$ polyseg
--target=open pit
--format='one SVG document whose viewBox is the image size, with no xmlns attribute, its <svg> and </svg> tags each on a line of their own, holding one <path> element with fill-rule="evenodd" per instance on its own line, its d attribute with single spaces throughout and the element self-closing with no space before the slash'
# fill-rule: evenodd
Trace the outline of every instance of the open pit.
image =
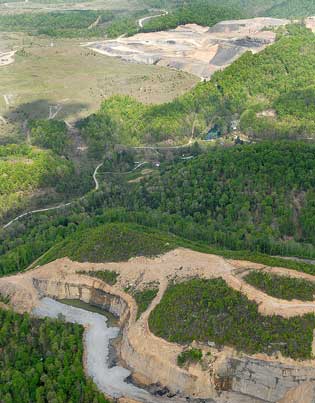
<svg viewBox="0 0 315 403">
<path fill-rule="evenodd" d="M 85 44 L 89 48 L 99 53 L 113 57 L 117 57 L 129 62 L 152 64 L 184 71 L 205 79 L 209 79 L 215 71 L 224 69 L 232 63 L 247 51 L 257 53 L 275 41 L 276 37 L 275 28 L 287 24 L 289 20 L 270 18 L 253 18 L 255 19 L 225 21 L 221 22 L 210 28 L 191 24 L 180 26 L 173 30 L 159 32 L 143 33 L 130 37 L 121 37 L 115 40 L 108 40 Z"/>
<path fill-rule="evenodd" d="M 21 274 L 0 279 L 0 293 L 10 296 L 13 309 L 22 312 L 43 309 L 44 297 L 59 299 L 78 299 L 104 309 L 119 317 L 119 324 L 122 334 L 118 349 L 118 354 L 124 365 L 132 374 L 132 379 L 139 385 L 147 386 L 157 384 L 167 387 L 173 397 L 156 398 L 152 396 L 147 400 L 147 391 L 143 390 L 139 395 L 134 395 L 123 389 L 119 391 L 118 395 L 141 402 L 172 402 L 178 403 L 184 401 L 188 395 L 193 400 L 199 398 L 218 403 L 241 403 L 278 402 L 292 389 L 296 388 L 305 382 L 312 382 L 315 378 L 315 360 L 296 361 L 292 359 L 258 354 L 250 356 L 227 347 L 221 348 L 197 345 L 205 351 L 211 351 L 211 362 L 205 367 L 198 363 L 185 368 L 177 367 L 177 357 L 183 350 L 183 346 L 163 340 L 151 333 L 148 323 L 149 315 L 161 300 L 170 280 L 180 281 L 197 277 L 208 279 L 222 277 L 230 287 L 242 291 L 250 300 L 258 302 L 260 313 L 267 315 L 275 314 L 288 317 L 315 312 L 315 302 L 283 301 L 270 297 L 247 284 L 243 279 L 244 269 L 266 270 L 265 266 L 248 262 L 228 261 L 220 257 L 180 248 L 155 258 L 135 257 L 126 262 L 112 263 L 80 263 L 64 258 Z M 153 283 L 159 285 L 159 292 L 147 310 L 137 319 L 137 306 L 133 297 L 124 291 L 128 287 L 133 286 L 140 290 Z M 88 275 L 88 271 L 114 271 L 119 274 L 117 283 L 111 286 L 98 279 Z M 315 277 L 285 269 L 269 268 L 274 272 L 315 280 Z M 47 316 L 54 313 L 41 311 Z M 85 352 L 89 351 L 85 343 Z M 93 343 L 96 349 L 98 343 Z"/>
</svg>

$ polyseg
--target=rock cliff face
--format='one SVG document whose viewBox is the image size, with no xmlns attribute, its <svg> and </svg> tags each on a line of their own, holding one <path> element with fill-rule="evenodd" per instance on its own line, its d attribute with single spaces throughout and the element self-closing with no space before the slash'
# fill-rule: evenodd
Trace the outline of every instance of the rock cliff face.
<svg viewBox="0 0 315 403">
<path fill-rule="evenodd" d="M 315 380 L 315 368 L 309 367 L 299 367 L 292 365 L 285 365 L 280 363 L 268 362 L 247 357 L 245 358 L 227 358 L 225 371 L 221 372 L 221 376 L 225 376 L 231 380 L 231 389 L 236 392 L 240 392 L 263 400 L 269 402 L 278 402 L 286 394 L 288 390 L 293 389 L 306 381 Z"/>
<path fill-rule="evenodd" d="M 120 320 L 120 323 L 123 327 L 125 323 L 129 318 L 130 312 L 127 302 L 120 296 L 116 295 L 108 290 L 102 290 L 102 284 L 98 285 L 99 281 L 91 279 L 87 279 L 89 284 L 80 284 L 80 282 L 49 281 L 45 279 L 34 278 L 33 283 L 38 292 L 40 297 L 46 296 L 59 299 L 78 299 L 84 302 L 93 304 L 111 313 Z"/>
<path fill-rule="evenodd" d="M 122 358 L 135 373 L 135 378 L 146 384 L 159 383 L 166 386 L 174 393 L 179 391 L 186 395 L 205 398 L 216 398 L 219 392 L 228 391 L 250 396 L 255 400 L 260 399 L 266 402 L 278 402 L 290 389 L 294 389 L 304 382 L 315 380 L 315 368 L 290 365 L 260 360 L 249 357 L 228 357 L 216 365 L 212 374 L 207 371 L 197 371 L 193 374 L 180 368 L 165 360 L 163 354 L 160 361 L 155 355 L 143 355 L 143 351 L 140 347 L 142 343 L 135 340 L 136 334 L 131 328 L 132 318 L 136 312 L 133 302 L 128 295 L 119 295 L 101 282 L 84 277 L 79 281 L 55 281 L 51 281 L 33 278 L 34 285 L 41 297 L 46 296 L 63 299 L 65 298 L 76 299 L 99 306 L 120 318 L 120 323 L 124 328 L 120 354 Z M 180 347 L 174 345 L 175 355 L 180 351 Z M 158 344 L 160 349 L 160 338 Z"/>
</svg>

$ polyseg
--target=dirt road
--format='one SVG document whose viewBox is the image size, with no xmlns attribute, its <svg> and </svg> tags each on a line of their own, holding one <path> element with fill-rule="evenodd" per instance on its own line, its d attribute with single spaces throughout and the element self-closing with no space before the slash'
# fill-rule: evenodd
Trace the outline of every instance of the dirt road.
<svg viewBox="0 0 315 403">
<path fill-rule="evenodd" d="M 138 24 L 140 28 L 143 28 L 144 24 L 145 21 L 149 21 L 150 20 L 161 16 L 168 15 L 168 11 L 166 10 L 161 10 L 162 12 L 161 14 L 145 17 L 138 20 Z"/>
</svg>

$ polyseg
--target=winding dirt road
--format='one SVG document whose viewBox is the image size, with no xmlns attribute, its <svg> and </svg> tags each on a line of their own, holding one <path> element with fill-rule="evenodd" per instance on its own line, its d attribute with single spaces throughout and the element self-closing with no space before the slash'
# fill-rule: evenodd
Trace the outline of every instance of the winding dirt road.
<svg viewBox="0 0 315 403">
<path fill-rule="evenodd" d="M 19 215 L 3 226 L 2 228 L 5 229 L 9 227 L 15 222 L 27 216 L 37 213 L 51 211 L 61 209 L 69 206 L 75 202 L 77 200 L 83 199 L 86 196 L 82 196 L 81 198 L 73 200 L 73 201 L 65 203 L 59 204 L 61 205 L 46 208 L 33 210 Z M 99 188 L 99 183 L 96 176 L 99 168 L 104 164 L 102 163 L 95 168 L 93 175 L 93 179 L 95 183 L 94 191 L 95 190 L 96 192 Z"/>
<path fill-rule="evenodd" d="M 168 11 L 166 10 L 161 10 L 162 12 L 161 14 L 145 17 L 138 20 L 138 24 L 140 28 L 143 28 L 144 26 L 144 22 L 156 18 L 166 15 L 168 15 Z"/>
<path fill-rule="evenodd" d="M 78 200 L 82 200 L 85 196 L 85 195 L 81 197 L 81 198 L 73 200 L 69 202 L 60 204 L 61 205 L 40 209 L 38 209 L 23 213 L 13 219 L 1 228 L 5 229 L 9 227 L 15 222 L 27 216 L 38 213 L 43 212 L 51 211 L 61 209 L 67 207 L 71 205 L 76 201 Z M 98 170 L 102 167 L 104 163 L 102 161 L 95 169 L 92 176 L 95 184 L 94 191 L 98 191 L 99 189 L 99 182 L 97 178 Z M 122 175 L 134 172 L 136 170 L 148 162 L 144 161 L 136 165 L 137 166 L 130 171 L 126 172 L 104 172 L 105 174 L 109 174 Z"/>
</svg>

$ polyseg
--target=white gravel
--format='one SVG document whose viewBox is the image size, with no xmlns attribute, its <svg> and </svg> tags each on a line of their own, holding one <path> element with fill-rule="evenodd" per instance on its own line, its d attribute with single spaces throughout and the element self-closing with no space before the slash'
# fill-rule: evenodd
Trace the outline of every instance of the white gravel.
<svg viewBox="0 0 315 403">
<path fill-rule="evenodd" d="M 58 315 L 62 314 L 67 322 L 76 323 L 85 326 L 84 342 L 87 361 L 86 368 L 89 375 L 101 391 L 114 398 L 122 397 L 123 396 L 128 397 L 146 402 L 152 402 L 156 400 L 148 392 L 124 381 L 130 375 L 130 371 L 124 368 L 117 366 L 110 368 L 108 367 L 109 351 L 109 345 L 110 339 L 117 337 L 120 329 L 116 327 L 108 327 L 106 317 L 96 313 L 91 312 L 60 303 L 50 298 L 43 298 L 39 306 L 32 311 L 35 316 L 42 317 L 58 318 Z"/>
</svg>

